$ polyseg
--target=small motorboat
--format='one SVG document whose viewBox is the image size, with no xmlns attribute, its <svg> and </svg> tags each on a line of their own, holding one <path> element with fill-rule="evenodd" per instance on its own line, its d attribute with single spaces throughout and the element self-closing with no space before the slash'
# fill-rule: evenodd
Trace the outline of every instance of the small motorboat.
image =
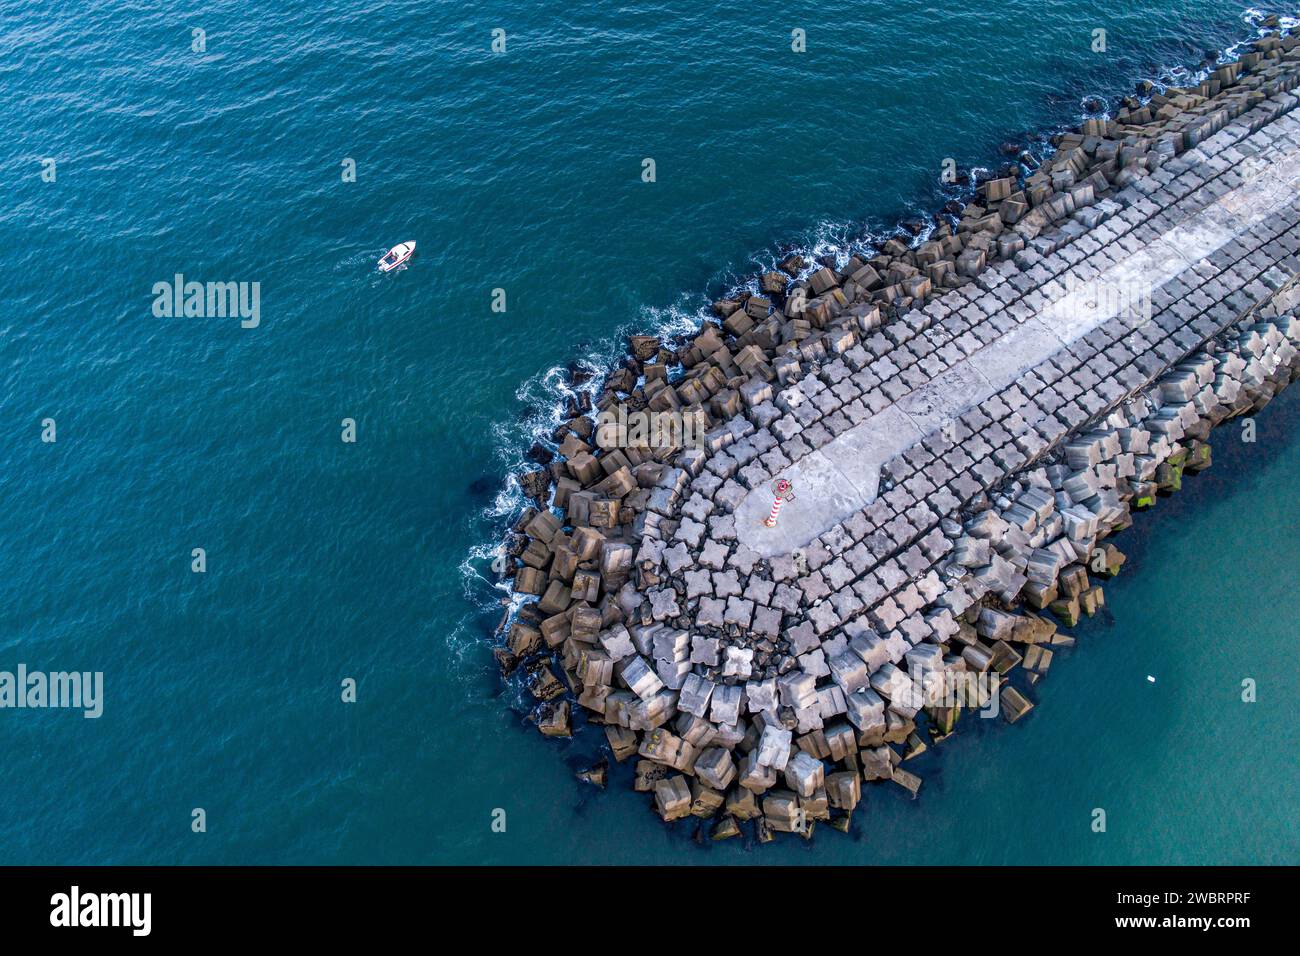
<svg viewBox="0 0 1300 956">
<path fill-rule="evenodd" d="M 414 241 L 399 243 L 388 251 L 378 262 L 378 267 L 381 272 L 389 272 L 406 262 L 414 253 L 416 246 Z"/>
</svg>

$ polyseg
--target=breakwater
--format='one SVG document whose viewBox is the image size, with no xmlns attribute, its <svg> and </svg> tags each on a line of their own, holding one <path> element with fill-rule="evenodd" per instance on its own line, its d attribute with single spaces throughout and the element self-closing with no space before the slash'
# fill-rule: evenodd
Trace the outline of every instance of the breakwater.
<svg viewBox="0 0 1300 956">
<path fill-rule="evenodd" d="M 613 757 L 638 762 L 637 780 L 665 818 L 710 817 L 720 838 L 754 818 L 760 831 L 810 831 L 819 819 L 845 826 L 866 781 L 888 780 L 915 792 L 922 782 L 904 767 L 906 758 L 953 729 L 962 710 L 997 708 L 1010 721 L 1024 714 L 1066 625 L 1104 600 L 1098 579 L 1116 572 L 1123 557 L 1103 539 L 1209 461 L 1208 430 L 1228 418 L 1252 412 L 1293 378 L 1298 340 L 1289 278 L 1296 270 L 1297 123 L 1291 115 L 1300 56 L 1291 38 L 1272 36 L 1192 89 L 1159 91 L 1061 138 L 1044 166 L 983 181 L 974 200 L 940 219 L 923 244 L 892 240 L 839 264 L 787 260 L 751 294 L 717 302 L 717 321 L 680 343 L 634 336 L 627 362 L 608 376 L 594 408 L 582 408 L 556 433 L 552 459 L 520 481 L 539 506 L 522 516 L 506 549 L 516 591 L 535 596 L 510 623 L 499 659 L 508 674 L 520 669 L 539 703 L 535 717 L 544 734 L 570 734 L 579 714 L 603 726 Z M 796 494 L 769 528 L 772 481 L 786 478 Z M 632 413 L 667 415 L 671 428 L 637 428 Z M 688 425 L 701 442 L 676 445 Z"/>
</svg>

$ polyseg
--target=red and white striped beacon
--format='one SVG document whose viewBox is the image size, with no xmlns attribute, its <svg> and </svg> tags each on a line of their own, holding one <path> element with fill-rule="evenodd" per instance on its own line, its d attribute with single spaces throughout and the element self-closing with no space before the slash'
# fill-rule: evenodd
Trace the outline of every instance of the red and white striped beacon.
<svg viewBox="0 0 1300 956">
<path fill-rule="evenodd" d="M 774 496 L 774 501 L 768 518 L 763 522 L 765 526 L 770 528 L 776 525 L 778 516 L 784 501 L 791 500 L 795 498 L 790 481 L 784 478 L 778 478 L 771 485 Z"/>
</svg>

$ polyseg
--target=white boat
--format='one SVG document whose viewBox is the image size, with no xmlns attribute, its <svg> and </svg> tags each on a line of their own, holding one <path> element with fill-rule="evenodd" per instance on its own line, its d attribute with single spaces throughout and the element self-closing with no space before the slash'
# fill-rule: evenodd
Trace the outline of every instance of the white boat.
<svg viewBox="0 0 1300 956">
<path fill-rule="evenodd" d="M 378 267 L 381 272 L 388 272 L 407 261 L 414 253 L 416 246 L 414 240 L 398 244 L 388 251 L 378 262 Z"/>
</svg>

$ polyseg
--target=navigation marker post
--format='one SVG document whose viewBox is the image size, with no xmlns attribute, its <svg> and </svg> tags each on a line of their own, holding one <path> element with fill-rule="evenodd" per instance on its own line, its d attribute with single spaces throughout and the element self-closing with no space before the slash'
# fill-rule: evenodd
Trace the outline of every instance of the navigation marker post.
<svg viewBox="0 0 1300 956">
<path fill-rule="evenodd" d="M 763 522 L 765 526 L 770 528 L 776 525 L 778 516 L 784 500 L 794 500 L 791 482 L 784 478 L 777 478 L 772 485 L 772 489 L 774 496 L 774 501 L 768 518 Z"/>
</svg>

